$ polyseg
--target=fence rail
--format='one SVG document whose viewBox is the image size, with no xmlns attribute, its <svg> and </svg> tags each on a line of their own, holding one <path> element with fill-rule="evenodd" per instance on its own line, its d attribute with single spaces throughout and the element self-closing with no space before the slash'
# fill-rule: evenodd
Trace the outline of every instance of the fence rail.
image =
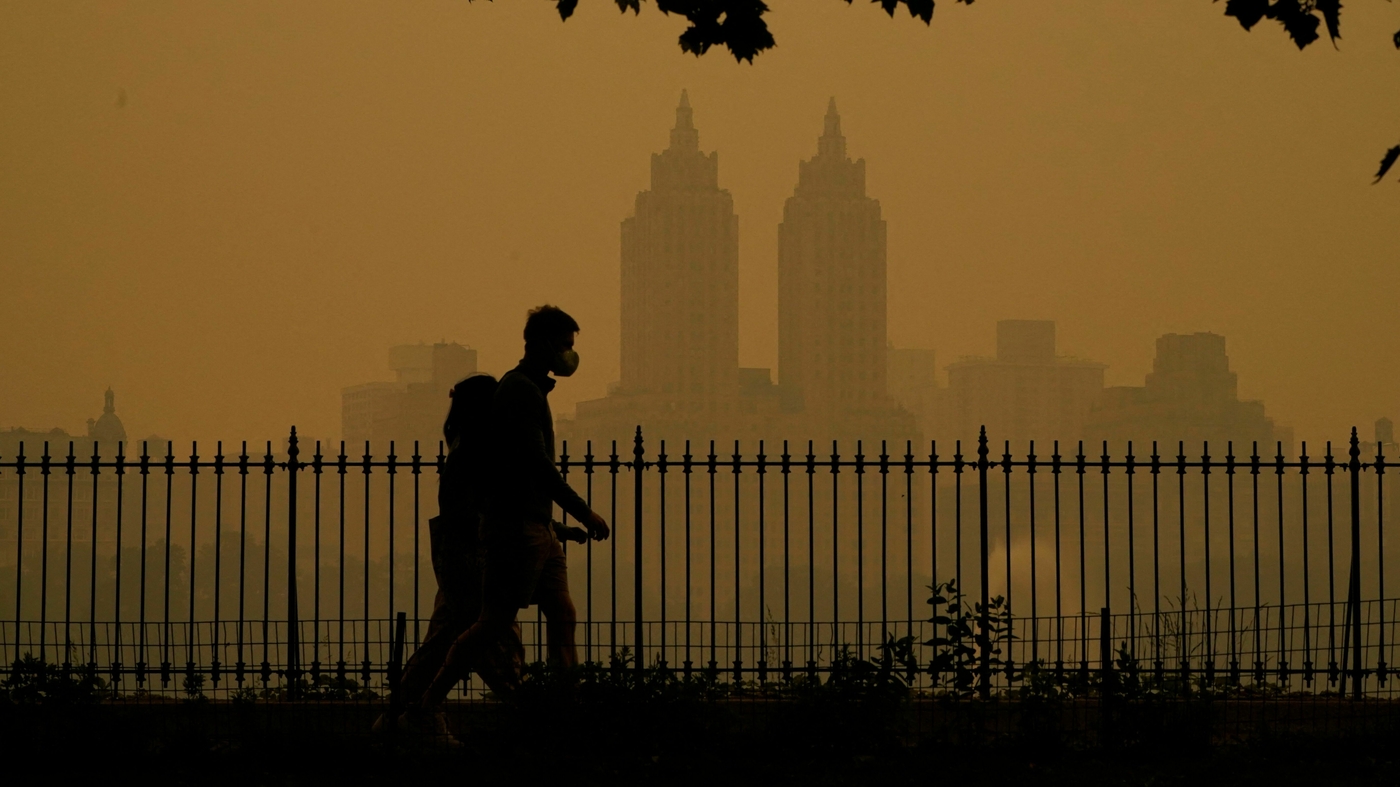
<svg viewBox="0 0 1400 787">
<path fill-rule="evenodd" d="M 1344 455 L 1284 457 L 1283 448 L 1220 446 L 1152 446 L 1146 455 L 1058 444 L 997 452 L 984 431 L 974 444 L 878 446 L 782 446 L 687 443 L 648 449 L 639 427 L 630 444 L 585 445 L 580 457 L 565 444 L 559 468 L 615 526 L 612 540 L 573 547 L 568 555 L 585 659 L 729 679 L 767 681 L 827 671 L 841 658 L 895 658 L 917 687 L 990 694 L 1032 677 L 1066 687 L 1134 677 L 1170 690 L 1273 691 L 1389 696 L 1398 602 L 1387 596 L 1386 510 L 1396 504 L 1381 443 L 1363 449 L 1354 429 Z M 0 662 L 13 666 L 28 654 L 72 672 L 102 675 L 118 690 L 179 692 L 193 684 L 215 691 L 372 687 L 392 673 L 390 620 L 404 611 L 412 640 L 420 638 L 435 593 L 425 523 L 433 514 L 443 451 L 354 455 L 317 442 L 308 458 L 293 428 L 282 450 L 216 452 L 176 457 L 173 444 L 130 446 L 24 446 L 0 463 L 0 624 Z M 523 622 L 527 649 L 542 658 L 543 628 L 538 617 Z"/>
</svg>

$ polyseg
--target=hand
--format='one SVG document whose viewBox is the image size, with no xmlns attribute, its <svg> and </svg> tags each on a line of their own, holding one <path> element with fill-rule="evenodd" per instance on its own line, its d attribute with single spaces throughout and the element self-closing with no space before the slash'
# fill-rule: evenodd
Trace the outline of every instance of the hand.
<svg viewBox="0 0 1400 787">
<path fill-rule="evenodd" d="M 582 528 L 565 525 L 560 524 L 555 530 L 561 540 L 583 544 L 587 542 L 589 538 L 588 532 Z"/>
<path fill-rule="evenodd" d="M 596 540 L 604 540 L 608 538 L 610 534 L 610 529 L 605 519 L 596 512 L 590 512 L 589 516 L 583 523 L 590 537 Z"/>
</svg>

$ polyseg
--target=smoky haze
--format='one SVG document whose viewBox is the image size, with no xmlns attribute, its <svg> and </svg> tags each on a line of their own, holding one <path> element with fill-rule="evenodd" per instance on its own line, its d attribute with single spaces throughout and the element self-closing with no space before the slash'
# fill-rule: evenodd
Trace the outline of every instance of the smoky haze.
<svg viewBox="0 0 1400 787">
<path fill-rule="evenodd" d="M 947 8 L 930 28 L 863 3 L 774 0 L 770 21 L 780 46 L 742 66 L 720 51 L 696 60 L 675 48 L 684 21 L 654 11 L 620 17 L 611 2 L 586 2 L 566 25 L 542 2 L 372 4 L 306 3 L 7 4 L 0 12 L 0 275 L 7 305 L 0 312 L 0 425 L 81 432 L 111 385 L 130 438 L 279 440 L 293 422 L 310 438 L 339 438 L 342 387 L 387 378 L 390 346 L 445 340 L 475 347 L 480 368 L 500 374 L 517 360 L 525 310 L 542 302 L 558 302 L 582 322 L 580 372 L 553 395 L 556 415 L 603 396 L 619 375 L 620 226 L 649 182 L 648 158 L 666 147 L 681 89 L 688 89 L 703 152 L 719 152 L 719 179 L 738 215 L 739 366 L 778 367 L 778 227 L 801 161 L 814 156 L 830 97 L 837 97 L 850 157 L 866 159 L 866 193 L 879 201 L 888 230 L 888 338 L 896 347 L 933 348 L 941 368 L 965 355 L 994 355 L 998 319 L 1054 319 L 1059 350 L 1106 365 L 1106 384 L 1142 386 L 1163 333 L 1224 335 L 1242 399 L 1258 399 L 1300 439 L 1342 439 L 1345 428 L 1400 411 L 1396 189 L 1365 177 L 1400 121 L 1393 95 L 1400 66 L 1388 44 L 1396 10 L 1380 2 L 1348 5 L 1348 39 L 1300 53 L 1274 30 L 1244 35 L 1216 4 L 1033 0 Z"/>
</svg>

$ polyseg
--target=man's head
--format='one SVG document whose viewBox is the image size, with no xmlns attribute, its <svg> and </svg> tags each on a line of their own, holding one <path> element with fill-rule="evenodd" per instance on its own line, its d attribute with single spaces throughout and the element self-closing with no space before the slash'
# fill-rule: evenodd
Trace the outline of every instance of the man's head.
<svg viewBox="0 0 1400 787">
<path fill-rule="evenodd" d="M 556 306 L 544 305 L 529 311 L 524 331 L 525 349 L 525 358 L 542 365 L 557 376 L 564 377 L 572 375 L 578 365 L 578 355 L 573 349 L 576 334 L 580 329 L 574 318 Z"/>
</svg>

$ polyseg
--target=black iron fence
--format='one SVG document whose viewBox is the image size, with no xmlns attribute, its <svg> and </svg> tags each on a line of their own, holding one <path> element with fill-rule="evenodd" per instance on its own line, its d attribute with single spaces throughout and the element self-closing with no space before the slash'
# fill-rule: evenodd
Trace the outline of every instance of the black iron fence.
<svg viewBox="0 0 1400 787">
<path fill-rule="evenodd" d="M 1284 457 L 1282 445 L 1121 446 L 1029 444 L 1014 454 L 1009 443 L 876 445 L 692 443 L 647 446 L 639 429 L 629 444 L 564 446 L 560 469 L 614 527 L 614 538 L 568 550 L 585 660 L 739 681 L 781 681 L 856 660 L 890 660 L 917 689 L 986 695 L 1029 683 L 1072 694 L 1108 680 L 1151 684 L 1161 691 L 1389 695 L 1397 601 L 1387 596 L 1386 511 L 1396 505 L 1383 445 L 1361 445 L 1354 430 L 1344 452 Z M 409 639 L 422 636 L 435 590 L 425 522 L 434 514 L 442 447 L 405 455 L 299 442 L 294 428 L 284 446 L 180 455 L 171 445 L 24 445 L 0 465 L 0 663 L 36 657 L 67 672 L 100 676 L 116 691 L 281 696 L 300 691 L 345 697 L 376 689 L 392 672 L 390 620 L 405 612 Z M 537 616 L 523 621 L 527 649 L 543 657 L 543 627 Z"/>
</svg>

